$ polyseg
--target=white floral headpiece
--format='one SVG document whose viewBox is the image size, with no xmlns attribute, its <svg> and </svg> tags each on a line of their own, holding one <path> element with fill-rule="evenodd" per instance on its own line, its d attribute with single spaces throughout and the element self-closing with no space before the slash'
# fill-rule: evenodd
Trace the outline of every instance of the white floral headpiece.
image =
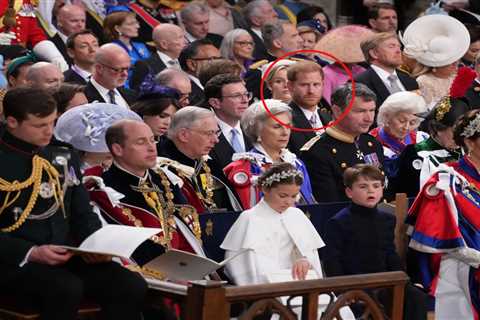
<svg viewBox="0 0 480 320">
<path fill-rule="evenodd" d="M 269 187 L 275 182 L 280 182 L 285 179 L 292 177 L 301 177 L 303 180 L 303 175 L 300 171 L 296 170 L 289 170 L 287 171 L 281 171 L 283 172 L 273 174 L 264 180 L 262 184 L 262 187 Z"/>
<path fill-rule="evenodd" d="M 466 137 L 464 138 L 469 138 L 480 132 L 480 113 L 477 113 L 474 119 L 466 126 L 461 134 L 461 136 Z"/>
</svg>

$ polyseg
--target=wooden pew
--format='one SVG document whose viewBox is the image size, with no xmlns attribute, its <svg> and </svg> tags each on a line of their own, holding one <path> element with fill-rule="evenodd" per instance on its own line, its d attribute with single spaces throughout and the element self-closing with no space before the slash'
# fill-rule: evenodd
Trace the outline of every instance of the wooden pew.
<svg viewBox="0 0 480 320">
<path fill-rule="evenodd" d="M 230 319 L 230 313 L 232 305 L 241 303 L 249 306 L 239 319 L 244 320 L 251 319 L 260 312 L 268 310 L 281 315 L 286 319 L 292 319 L 293 312 L 286 306 L 280 304 L 276 298 L 284 296 L 299 296 L 303 297 L 302 314 L 301 320 L 318 320 L 318 295 L 333 292 L 337 295 L 338 300 L 330 305 L 322 319 L 333 319 L 336 310 L 350 303 L 351 299 L 356 300 L 369 299 L 358 292 L 364 289 L 387 288 L 393 289 L 392 300 L 392 312 L 388 317 L 393 320 L 399 320 L 403 319 L 404 288 L 408 280 L 407 274 L 400 272 L 380 273 L 350 276 L 333 277 L 324 279 L 242 286 L 227 286 L 224 282 L 214 281 L 193 281 L 187 286 L 161 281 L 156 281 L 150 284 L 154 294 L 168 297 L 179 303 L 182 307 L 183 313 L 182 319 L 189 320 L 225 320 Z M 374 319 L 384 319 L 379 314 L 379 307 L 372 301 L 368 302 L 373 306 L 370 311 Z"/>
</svg>

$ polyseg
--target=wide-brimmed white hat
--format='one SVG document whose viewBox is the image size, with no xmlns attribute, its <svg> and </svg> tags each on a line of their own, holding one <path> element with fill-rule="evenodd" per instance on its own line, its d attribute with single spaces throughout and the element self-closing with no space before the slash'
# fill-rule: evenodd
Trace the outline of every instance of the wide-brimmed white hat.
<svg viewBox="0 0 480 320">
<path fill-rule="evenodd" d="M 78 106 L 68 110 L 59 117 L 56 124 L 54 132 L 55 137 L 60 140 L 70 144 L 78 150 L 87 152 L 100 153 L 104 153 L 109 152 L 105 139 L 105 134 L 107 130 L 114 122 L 124 119 L 128 119 L 142 121 L 142 119 L 134 112 L 126 108 L 111 104 L 94 102 L 89 104 Z"/>
<path fill-rule="evenodd" d="M 470 37 L 467 28 L 458 20 L 446 15 L 434 14 L 420 17 L 408 25 L 403 35 L 400 35 L 400 39 L 404 46 L 404 53 L 409 57 L 413 58 L 425 66 L 434 67 L 439 67 L 448 65 L 462 58 L 469 48 L 470 42 Z"/>
</svg>

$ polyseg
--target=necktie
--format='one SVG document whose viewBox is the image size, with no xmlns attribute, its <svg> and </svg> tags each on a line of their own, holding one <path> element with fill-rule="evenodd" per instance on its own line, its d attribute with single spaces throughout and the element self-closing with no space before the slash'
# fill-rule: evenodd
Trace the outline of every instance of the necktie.
<svg viewBox="0 0 480 320">
<path fill-rule="evenodd" d="M 111 104 L 116 104 L 115 96 L 115 92 L 114 90 L 110 90 L 109 89 L 108 94 L 110 101 Z"/>
<path fill-rule="evenodd" d="M 231 129 L 231 143 L 232 147 L 237 153 L 242 152 L 244 152 L 242 145 L 240 142 L 239 135 L 238 131 L 234 128 L 235 129 Z"/>
<path fill-rule="evenodd" d="M 391 94 L 398 92 L 403 91 L 400 86 L 399 86 L 397 81 L 398 79 L 399 78 L 395 75 L 397 74 L 392 74 L 390 75 L 389 75 L 387 79 L 388 79 L 390 84 L 390 88 L 389 90 Z"/>
<path fill-rule="evenodd" d="M 317 128 L 319 127 L 318 122 L 318 116 L 316 112 L 314 112 L 310 118 L 309 122 L 312 127 L 313 128 Z"/>
<path fill-rule="evenodd" d="M 180 68 L 179 63 L 177 60 L 169 60 L 168 63 L 171 67 L 178 68 Z"/>
</svg>

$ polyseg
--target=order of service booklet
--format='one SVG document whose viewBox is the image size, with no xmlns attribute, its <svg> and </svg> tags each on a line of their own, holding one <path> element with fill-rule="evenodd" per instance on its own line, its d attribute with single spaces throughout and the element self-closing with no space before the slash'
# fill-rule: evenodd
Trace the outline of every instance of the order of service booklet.
<svg viewBox="0 0 480 320">
<path fill-rule="evenodd" d="M 87 253 L 104 254 L 129 259 L 132 254 L 140 244 L 161 231 L 159 228 L 154 228 L 136 227 L 110 224 L 104 226 L 92 234 L 83 241 L 79 247 L 63 246 L 62 247 L 71 251 L 79 253 Z"/>
<path fill-rule="evenodd" d="M 235 254 L 219 263 L 208 258 L 184 251 L 174 249 L 170 249 L 169 251 L 153 259 L 144 266 L 145 268 L 157 271 L 161 273 L 169 279 L 182 280 L 201 280 L 207 275 L 224 266 L 233 259 L 251 249 L 243 249 Z"/>
<path fill-rule="evenodd" d="M 129 259 L 132 254 L 140 244 L 161 231 L 159 228 L 151 228 L 116 225 L 106 225 L 92 234 L 83 241 L 79 247 L 60 246 L 64 248 L 79 254 L 86 253 L 102 254 Z M 223 261 L 218 263 L 208 258 L 184 251 L 174 249 L 170 249 L 169 251 L 153 259 L 144 266 L 145 268 L 159 273 L 169 279 L 182 280 L 200 280 L 211 273 L 227 264 L 229 261 L 249 250 L 245 249 L 241 250 L 236 254 Z"/>
</svg>

